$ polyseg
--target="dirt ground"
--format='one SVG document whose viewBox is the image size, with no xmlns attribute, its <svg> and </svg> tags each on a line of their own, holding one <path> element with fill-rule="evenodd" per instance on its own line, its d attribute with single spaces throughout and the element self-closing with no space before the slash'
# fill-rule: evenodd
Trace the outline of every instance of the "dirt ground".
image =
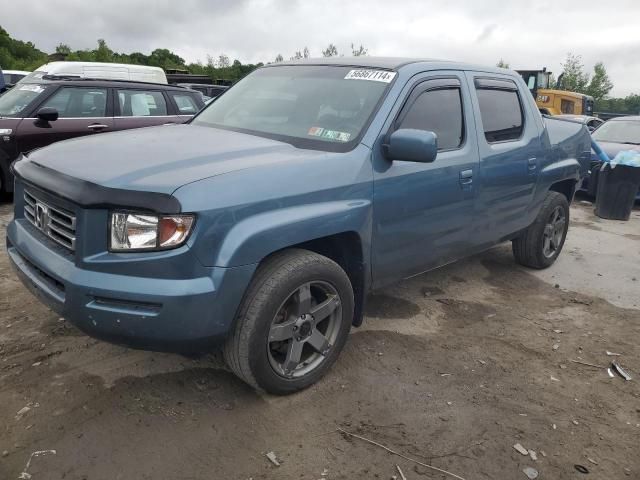
<svg viewBox="0 0 640 480">
<path fill-rule="evenodd" d="M 508 245 L 409 280 L 370 297 L 365 326 L 355 330 L 335 367 L 320 383 L 306 391 L 284 398 L 257 394 L 230 374 L 215 355 L 198 358 L 131 350 L 90 339 L 43 306 L 22 287 L 9 267 L 4 250 L 0 257 L 0 479 L 175 479 L 391 479 L 398 463 L 408 479 L 451 479 L 357 439 L 337 432 L 337 427 L 378 442 L 425 463 L 451 472 L 465 479 L 526 479 L 523 469 L 531 466 L 539 471 L 539 479 L 640 479 L 640 211 L 636 210 L 630 222 L 600 221 L 580 199 L 572 207 L 572 225 L 562 258 L 548 271 L 532 272 L 515 265 Z M 632 381 L 609 377 L 606 370 L 571 362 L 575 360 L 608 366 L 607 350 L 622 354 L 618 360 L 633 376 Z M 11 205 L 0 205 L 0 237 L 11 216 Z M 537 461 L 514 450 L 516 442 L 537 453 Z M 264 455 L 273 450 L 282 465 L 276 467 Z M 579 473 L 574 465 L 586 467 L 590 474 Z"/>
</svg>

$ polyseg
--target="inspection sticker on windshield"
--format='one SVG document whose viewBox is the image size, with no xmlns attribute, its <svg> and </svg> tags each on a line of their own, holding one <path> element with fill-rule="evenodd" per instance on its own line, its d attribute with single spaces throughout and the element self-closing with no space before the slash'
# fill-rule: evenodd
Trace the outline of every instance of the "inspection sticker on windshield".
<svg viewBox="0 0 640 480">
<path fill-rule="evenodd" d="M 385 83 L 389 83 L 396 77 L 396 72 L 392 72 L 379 70 L 355 69 L 348 72 L 344 79 L 355 80 L 363 80 L 376 81 Z"/>
<path fill-rule="evenodd" d="M 330 140 L 335 140 L 343 142 L 349 141 L 351 134 L 347 132 L 334 131 L 320 127 L 311 127 L 308 132 L 308 135 L 313 136 L 324 138 Z"/>
</svg>

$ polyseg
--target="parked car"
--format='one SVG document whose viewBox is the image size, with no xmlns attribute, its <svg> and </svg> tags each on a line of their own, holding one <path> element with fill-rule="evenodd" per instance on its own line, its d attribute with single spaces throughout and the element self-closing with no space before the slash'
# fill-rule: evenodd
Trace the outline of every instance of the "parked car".
<svg viewBox="0 0 640 480">
<path fill-rule="evenodd" d="M 75 78 L 82 78 L 105 79 L 139 81 L 153 83 L 167 84 L 167 78 L 163 69 L 158 67 L 128 64 L 90 62 L 60 61 L 58 62 L 51 62 L 39 67 L 33 72 L 26 76 L 26 80 L 30 82 L 38 81 L 47 76 L 53 76 Z"/>
<path fill-rule="evenodd" d="M 557 118 L 563 119 L 567 120 L 572 121 L 586 125 L 591 132 L 595 131 L 598 127 L 604 123 L 604 120 L 597 117 L 585 115 L 579 115 L 563 114 L 561 115 L 557 115 Z"/>
<path fill-rule="evenodd" d="M 11 88 L 23 78 L 31 72 L 26 71 L 14 70 L 3 70 L 5 71 L 0 71 L 3 76 L 6 87 Z"/>
<path fill-rule="evenodd" d="M 230 87 L 219 85 L 210 85 L 191 83 L 180 83 L 177 85 L 187 88 L 201 92 L 203 94 L 205 102 L 209 102 L 212 98 L 213 99 L 217 97 L 226 91 Z"/>
<path fill-rule="evenodd" d="M 15 218 L 7 227 L 8 256 L 25 284 L 48 305 L 87 333 L 106 340 L 152 349 L 203 349 L 219 343 L 232 370 L 251 386 L 276 394 L 290 393 L 315 383 L 337 359 L 352 326 L 360 326 L 367 292 L 486 249 L 499 242 L 512 241 L 516 261 L 531 268 L 548 268 L 561 252 L 569 224 L 569 203 L 589 161 L 590 134 L 584 125 L 542 117 L 520 76 L 513 72 L 450 62 L 358 57 L 271 64 L 248 75 L 186 125 L 164 126 L 68 141 L 37 150 L 14 164 L 16 176 Z"/>
<path fill-rule="evenodd" d="M 6 90 L 7 89 L 4 76 L 3 73 L 3 71 L 0 67 L 0 95 L 2 95 Z"/>
<path fill-rule="evenodd" d="M 629 150 L 636 150 L 640 151 L 640 116 L 625 116 L 613 118 L 605 122 L 595 131 L 592 134 L 593 139 L 597 142 L 609 158 L 613 159 L 620 151 Z M 592 183 L 591 175 L 589 174 L 581 182 L 580 189 L 594 196 L 597 194 L 597 181 Z M 595 152 L 592 152 L 592 161 L 591 170 L 597 170 L 601 163 Z M 640 200 L 640 190 L 635 200 Z"/>
<path fill-rule="evenodd" d="M 0 97 L 0 193 L 13 192 L 13 180 L 9 166 L 20 154 L 58 141 L 80 136 L 168 123 L 182 123 L 190 118 L 205 105 L 199 93 L 179 87 L 151 83 L 95 80 L 87 79 L 65 80 L 55 80 L 55 76 L 53 80 L 23 81 Z"/>
</svg>

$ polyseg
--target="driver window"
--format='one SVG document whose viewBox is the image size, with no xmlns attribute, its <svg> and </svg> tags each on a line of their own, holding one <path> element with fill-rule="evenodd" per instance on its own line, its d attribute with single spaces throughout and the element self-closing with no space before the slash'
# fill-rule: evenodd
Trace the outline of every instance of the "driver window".
<svg viewBox="0 0 640 480">
<path fill-rule="evenodd" d="M 459 88 L 446 88 L 426 91 L 416 98 L 404 115 L 398 128 L 425 130 L 436 133 L 438 141 L 438 150 L 447 150 L 460 148 L 464 140 L 464 127 L 461 96 Z"/>
<path fill-rule="evenodd" d="M 59 118 L 106 117 L 106 106 L 107 90 L 98 88 L 81 88 L 65 87 L 60 89 L 50 98 L 41 105 L 41 108 L 48 107 L 56 109 L 59 113 Z"/>
</svg>

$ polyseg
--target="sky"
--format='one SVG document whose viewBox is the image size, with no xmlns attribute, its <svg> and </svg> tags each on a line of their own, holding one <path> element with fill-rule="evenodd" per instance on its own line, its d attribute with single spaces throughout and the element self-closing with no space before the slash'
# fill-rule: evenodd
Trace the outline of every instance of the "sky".
<svg viewBox="0 0 640 480">
<path fill-rule="evenodd" d="M 43 51 L 52 52 L 60 42 L 74 49 L 95 49 L 97 38 L 104 38 L 113 50 L 124 53 L 139 51 L 149 54 L 154 48 L 168 48 L 189 62 L 206 61 L 208 54 L 215 58 L 222 53 L 246 63 L 270 62 L 280 53 L 287 59 L 306 46 L 313 56 L 321 56 L 321 52 L 330 42 L 336 44 L 340 53 L 349 54 L 351 44 L 364 45 L 372 56 L 410 56 L 462 61 L 491 65 L 503 58 L 514 69 L 538 69 L 545 67 L 559 75 L 561 64 L 569 52 L 582 56 L 585 67 L 591 72 L 595 62 L 603 61 L 614 85 L 612 96 L 625 96 L 633 92 L 640 94 L 640 0 L 536 0 L 326 0 L 320 1 L 300 0 L 103 0 L 98 2 L 82 0 L 50 0 L 46 2 L 19 2 L 19 8 L 0 8 L 0 25 L 15 38 L 32 42 Z"/>
</svg>

